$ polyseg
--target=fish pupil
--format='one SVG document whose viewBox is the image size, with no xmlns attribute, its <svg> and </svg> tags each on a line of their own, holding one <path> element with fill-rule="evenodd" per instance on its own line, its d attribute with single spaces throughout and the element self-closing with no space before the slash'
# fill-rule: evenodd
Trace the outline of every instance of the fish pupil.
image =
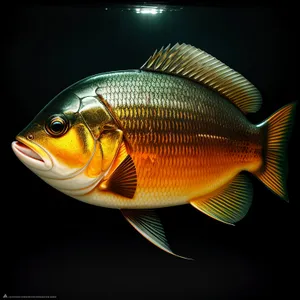
<svg viewBox="0 0 300 300">
<path fill-rule="evenodd" d="M 62 117 L 60 116 L 55 115 L 51 117 L 46 124 L 46 130 L 50 135 L 58 137 L 65 133 L 67 131 L 68 125 L 67 121 Z"/>
<path fill-rule="evenodd" d="M 51 125 L 51 130 L 56 133 L 59 133 L 63 131 L 64 129 L 64 124 L 62 122 L 58 121 L 54 121 Z"/>
</svg>

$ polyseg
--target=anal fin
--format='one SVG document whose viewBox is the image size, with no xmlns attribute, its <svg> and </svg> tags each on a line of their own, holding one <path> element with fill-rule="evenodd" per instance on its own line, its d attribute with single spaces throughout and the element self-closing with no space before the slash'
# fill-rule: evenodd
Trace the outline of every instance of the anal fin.
<svg viewBox="0 0 300 300">
<path fill-rule="evenodd" d="M 121 211 L 127 221 L 143 236 L 149 241 L 164 251 L 177 257 L 185 259 L 192 260 L 192 259 L 177 255 L 171 249 L 166 238 L 163 226 L 158 215 L 156 214 L 155 210 L 149 209 L 121 209 Z"/>
<path fill-rule="evenodd" d="M 215 219 L 224 223 L 231 224 L 235 223 L 241 220 L 247 213 L 251 205 L 252 201 L 252 185 L 248 177 L 243 174 L 238 174 L 234 179 L 234 180 L 225 187 L 217 194 L 207 198 L 194 199 L 189 203 L 202 212 Z"/>
</svg>

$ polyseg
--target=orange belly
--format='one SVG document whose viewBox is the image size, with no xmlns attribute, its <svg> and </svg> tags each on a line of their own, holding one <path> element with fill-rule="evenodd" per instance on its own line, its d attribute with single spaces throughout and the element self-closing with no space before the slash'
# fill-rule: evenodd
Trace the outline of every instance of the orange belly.
<svg viewBox="0 0 300 300">
<path fill-rule="evenodd" d="M 199 146 L 177 145 L 167 145 L 162 147 L 150 146 L 146 153 L 147 146 L 138 147 L 137 151 L 131 154 L 136 166 L 138 181 L 138 189 L 152 193 L 157 192 L 168 197 L 175 194 L 180 197 L 190 199 L 208 194 L 219 188 L 235 177 L 239 172 L 244 170 L 251 171 L 258 169 L 261 165 L 262 161 L 261 154 L 261 147 L 258 145 L 234 141 L 219 137 L 207 136 L 199 136 Z M 143 153 L 138 150 L 144 149 Z"/>
</svg>

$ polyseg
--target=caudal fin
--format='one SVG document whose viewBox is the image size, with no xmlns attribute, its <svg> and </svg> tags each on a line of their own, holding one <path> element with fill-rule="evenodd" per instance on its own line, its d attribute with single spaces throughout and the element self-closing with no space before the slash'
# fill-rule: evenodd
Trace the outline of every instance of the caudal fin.
<svg viewBox="0 0 300 300">
<path fill-rule="evenodd" d="M 261 128 L 265 137 L 264 150 L 263 149 L 264 162 L 263 167 L 255 175 L 270 189 L 276 194 L 288 202 L 288 197 L 286 185 L 287 171 L 287 154 L 286 152 L 288 139 L 290 135 L 292 128 L 296 104 L 297 103 L 291 103 L 281 108 L 266 120 L 257 126 Z"/>
</svg>

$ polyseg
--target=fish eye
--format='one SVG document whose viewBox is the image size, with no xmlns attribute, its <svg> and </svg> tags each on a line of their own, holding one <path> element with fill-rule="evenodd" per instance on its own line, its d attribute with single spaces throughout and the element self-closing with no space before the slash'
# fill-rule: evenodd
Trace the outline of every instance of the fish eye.
<svg viewBox="0 0 300 300">
<path fill-rule="evenodd" d="M 68 129 L 68 123 L 65 118 L 59 115 L 53 115 L 55 116 L 51 116 L 48 120 L 45 127 L 47 132 L 52 136 L 59 137 L 57 136 L 62 136 Z"/>
</svg>

